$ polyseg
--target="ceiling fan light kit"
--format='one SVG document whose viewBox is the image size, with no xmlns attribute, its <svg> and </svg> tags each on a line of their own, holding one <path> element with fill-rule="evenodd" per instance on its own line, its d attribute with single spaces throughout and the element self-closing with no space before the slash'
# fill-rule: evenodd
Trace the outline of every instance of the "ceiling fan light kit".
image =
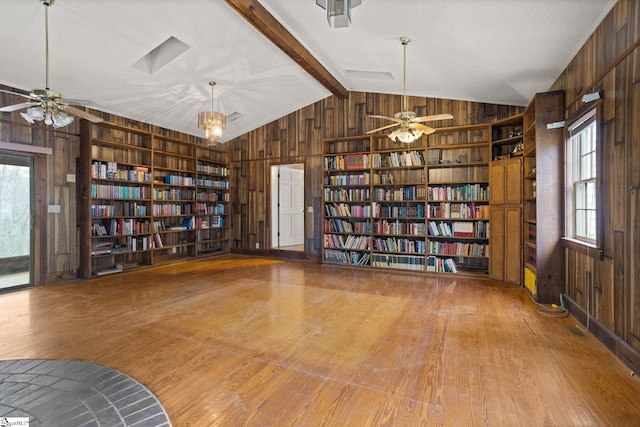
<svg viewBox="0 0 640 427">
<path fill-rule="evenodd" d="M 223 129 L 226 129 L 226 118 L 225 114 L 214 110 L 214 106 L 213 89 L 216 84 L 215 80 L 208 83 L 211 87 L 211 110 L 198 113 L 198 127 L 204 130 L 205 138 L 207 138 L 209 146 L 213 146 L 217 143 L 217 139 L 222 136 Z"/>
<path fill-rule="evenodd" d="M 64 95 L 58 92 L 49 89 L 49 48 L 48 25 L 48 8 L 53 5 L 55 0 L 39 0 L 45 7 L 45 61 L 46 65 L 45 74 L 45 89 L 34 89 L 28 95 L 4 90 L 0 91 L 11 94 L 21 96 L 31 101 L 0 108 L 0 112 L 10 112 L 22 109 L 27 108 L 26 112 L 19 113 L 29 124 L 34 124 L 41 121 L 47 125 L 51 125 L 55 128 L 66 127 L 74 121 L 72 114 L 84 118 L 95 123 L 103 121 L 99 117 L 73 107 L 69 104 L 84 105 L 96 105 L 90 101 L 74 100 L 64 100 Z"/>
<path fill-rule="evenodd" d="M 408 111 L 408 107 L 406 93 L 406 47 L 410 41 L 409 37 L 404 36 L 400 38 L 403 48 L 403 110 L 397 113 L 392 117 L 373 115 L 368 117 L 390 120 L 394 122 L 393 124 L 380 127 L 371 131 L 365 133 L 370 134 L 393 127 L 398 126 L 400 127 L 391 132 L 387 137 L 396 142 L 411 143 L 420 138 L 423 134 L 428 135 L 435 132 L 435 129 L 421 123 L 426 122 L 450 119 L 454 117 L 450 114 L 439 114 L 421 117 L 417 117 L 414 112 Z"/>
</svg>

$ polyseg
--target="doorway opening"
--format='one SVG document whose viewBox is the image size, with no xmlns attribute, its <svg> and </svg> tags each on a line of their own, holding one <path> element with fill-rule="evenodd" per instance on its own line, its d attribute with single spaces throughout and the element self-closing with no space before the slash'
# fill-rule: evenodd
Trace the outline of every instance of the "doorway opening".
<svg viewBox="0 0 640 427">
<path fill-rule="evenodd" d="M 0 292 L 22 287 L 29 286 L 33 283 L 32 262 L 32 202 L 31 204 L 33 190 L 32 181 L 32 157 L 27 156 L 0 154 Z"/>
<path fill-rule="evenodd" d="M 300 163 L 286 164 L 272 165 L 271 170 L 271 211 L 272 225 L 271 248 L 281 250 L 304 251 L 304 164 Z"/>
</svg>

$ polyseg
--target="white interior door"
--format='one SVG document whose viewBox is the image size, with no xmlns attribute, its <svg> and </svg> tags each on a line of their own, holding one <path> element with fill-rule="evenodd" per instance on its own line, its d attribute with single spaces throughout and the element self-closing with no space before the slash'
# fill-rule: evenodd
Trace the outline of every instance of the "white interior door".
<svg viewBox="0 0 640 427">
<path fill-rule="evenodd" d="M 304 244 L 304 170 L 285 166 L 281 166 L 279 169 L 278 199 L 279 203 L 278 209 L 279 227 L 279 247 L 287 246 L 300 245 Z"/>
</svg>

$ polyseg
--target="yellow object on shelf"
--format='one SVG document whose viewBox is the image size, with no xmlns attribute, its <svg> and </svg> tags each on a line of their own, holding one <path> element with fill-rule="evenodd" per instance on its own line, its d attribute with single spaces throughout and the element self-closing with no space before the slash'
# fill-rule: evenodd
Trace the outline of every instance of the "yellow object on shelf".
<svg viewBox="0 0 640 427">
<path fill-rule="evenodd" d="M 524 275 L 524 285 L 532 295 L 536 295 L 536 274 L 531 269 L 527 268 L 525 268 Z"/>
</svg>

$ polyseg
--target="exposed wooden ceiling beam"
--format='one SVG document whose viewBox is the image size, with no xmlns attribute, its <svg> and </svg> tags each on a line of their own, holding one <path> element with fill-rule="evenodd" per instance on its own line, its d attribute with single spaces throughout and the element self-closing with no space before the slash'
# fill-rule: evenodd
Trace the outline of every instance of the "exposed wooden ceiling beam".
<svg viewBox="0 0 640 427">
<path fill-rule="evenodd" d="M 343 99 L 348 96 L 348 92 L 316 58 L 256 0 L 225 0 L 227 4 L 233 8 L 259 31 L 299 65 L 309 74 L 335 95 Z"/>
</svg>

